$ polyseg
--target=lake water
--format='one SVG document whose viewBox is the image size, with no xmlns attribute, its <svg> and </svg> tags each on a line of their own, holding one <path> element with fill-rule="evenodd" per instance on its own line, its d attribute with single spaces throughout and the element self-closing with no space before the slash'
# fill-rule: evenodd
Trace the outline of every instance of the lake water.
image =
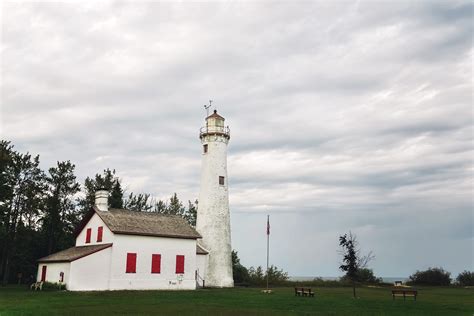
<svg viewBox="0 0 474 316">
<path fill-rule="evenodd" d="M 315 278 L 321 278 L 321 279 L 330 281 L 331 280 L 337 280 L 340 278 L 338 277 L 317 277 L 299 276 L 290 276 L 289 279 L 291 281 L 310 281 L 314 279 Z M 396 281 L 401 281 L 404 283 L 409 280 L 408 279 L 407 277 L 382 277 L 383 282 L 388 283 L 393 283 Z"/>
</svg>

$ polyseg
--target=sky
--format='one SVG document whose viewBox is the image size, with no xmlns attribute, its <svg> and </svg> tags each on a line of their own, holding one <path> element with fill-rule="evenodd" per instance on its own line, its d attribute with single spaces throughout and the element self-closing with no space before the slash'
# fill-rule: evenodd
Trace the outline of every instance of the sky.
<svg viewBox="0 0 474 316">
<path fill-rule="evenodd" d="M 357 236 L 363 254 L 372 251 L 376 258 L 368 264 L 376 276 L 405 277 L 428 267 L 442 267 L 456 276 L 460 271 L 473 269 L 474 263 L 472 62 L 473 58 L 473 2 L 467 1 L 246 1 L 207 2 L 105 1 L 33 2 L 3 1 L 1 5 L 1 81 L 0 138 L 12 141 L 18 151 L 39 154 L 44 170 L 66 159 L 74 163 L 80 181 L 107 168 L 115 169 L 127 192 L 146 193 L 165 200 L 174 192 L 184 201 L 197 199 L 199 192 L 201 149 L 199 130 L 207 116 L 203 106 L 213 99 L 212 106 L 224 117 L 232 132 L 228 150 L 228 167 L 232 236 L 232 244 L 245 266 L 266 266 L 266 214 L 271 215 L 270 262 L 293 276 L 341 276 L 338 237 L 350 231 Z"/>
</svg>

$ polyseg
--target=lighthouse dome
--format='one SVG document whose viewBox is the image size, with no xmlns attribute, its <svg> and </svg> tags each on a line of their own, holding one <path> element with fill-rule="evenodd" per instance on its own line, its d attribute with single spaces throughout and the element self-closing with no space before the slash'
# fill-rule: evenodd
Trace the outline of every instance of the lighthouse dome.
<svg viewBox="0 0 474 316">
<path fill-rule="evenodd" d="M 225 119 L 217 113 L 217 110 L 214 110 L 213 114 L 209 115 L 206 119 L 206 126 L 202 127 L 200 131 L 200 138 L 202 139 L 206 136 L 212 135 L 215 136 L 221 136 L 228 140 L 230 137 L 230 132 L 229 128 L 224 126 L 224 123 Z"/>
</svg>

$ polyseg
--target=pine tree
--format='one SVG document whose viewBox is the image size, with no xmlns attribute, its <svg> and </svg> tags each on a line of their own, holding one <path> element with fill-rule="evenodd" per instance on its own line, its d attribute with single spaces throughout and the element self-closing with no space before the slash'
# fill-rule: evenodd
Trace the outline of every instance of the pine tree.
<svg viewBox="0 0 474 316">
<path fill-rule="evenodd" d="M 75 194 L 80 191 L 80 186 L 74 174 L 75 165 L 68 161 L 57 162 L 57 166 L 49 169 L 49 175 L 46 179 L 49 187 L 46 212 L 43 218 L 43 230 L 47 237 L 47 255 L 72 245 L 74 241 L 73 234 L 74 228 L 78 221 L 74 200 L 73 199 Z"/>
<path fill-rule="evenodd" d="M 24 226 L 23 221 L 33 221 L 39 215 L 39 207 L 41 206 L 45 190 L 44 173 L 39 167 L 39 155 L 33 157 L 30 153 L 23 154 L 16 152 L 11 144 L 5 141 L 0 141 L 0 171 L 1 169 L 0 204 L 1 209 L 0 218 L 1 237 L 0 270 L 3 285 L 7 283 L 10 277 L 10 269 L 15 258 L 18 244 L 18 238 L 22 238 L 18 233 L 19 228 Z"/>
<path fill-rule="evenodd" d="M 176 215 L 180 216 L 184 218 L 185 212 L 185 208 L 182 203 L 177 196 L 177 195 L 175 192 L 171 197 L 168 206 L 166 214 Z"/>
<path fill-rule="evenodd" d="M 95 192 L 100 189 L 104 189 L 111 193 L 114 185 L 119 179 L 116 175 L 115 169 L 111 170 L 108 168 L 103 171 L 103 174 L 96 174 L 94 178 L 86 177 L 83 188 L 84 192 L 84 197 L 78 199 L 78 204 L 80 208 L 81 217 L 88 212 L 94 206 L 95 202 Z"/>
<path fill-rule="evenodd" d="M 154 209 L 154 211 L 158 213 L 165 214 L 167 211 L 168 206 L 167 205 L 165 201 L 160 200 L 155 204 Z"/>
<path fill-rule="evenodd" d="M 194 203 L 188 200 L 188 208 L 185 213 L 184 216 L 184 217 L 188 222 L 191 226 L 195 227 L 196 226 L 197 214 L 197 208 L 198 202 L 196 199 Z"/>
<path fill-rule="evenodd" d="M 109 200 L 109 204 L 111 208 L 115 208 L 122 209 L 123 207 L 124 193 L 121 187 L 121 182 L 117 179 L 116 179 L 111 191 Z"/>
<path fill-rule="evenodd" d="M 125 200 L 124 205 L 125 209 L 135 211 L 150 211 L 153 207 L 153 203 L 150 194 L 134 194 L 132 191 L 129 195 L 128 199 Z"/>
</svg>

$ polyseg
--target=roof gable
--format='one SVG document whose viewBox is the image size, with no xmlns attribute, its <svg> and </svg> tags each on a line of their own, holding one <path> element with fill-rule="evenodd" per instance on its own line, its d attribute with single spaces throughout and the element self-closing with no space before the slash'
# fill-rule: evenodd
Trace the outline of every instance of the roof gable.
<svg viewBox="0 0 474 316">
<path fill-rule="evenodd" d="M 107 211 L 100 211 L 94 206 L 84 217 L 76 229 L 75 233 L 77 237 L 96 213 L 113 234 L 122 234 L 148 236 L 176 238 L 193 239 L 202 238 L 200 234 L 182 217 L 175 215 L 162 214 L 154 212 L 147 212 L 133 211 L 122 209 L 110 209 Z"/>
</svg>

